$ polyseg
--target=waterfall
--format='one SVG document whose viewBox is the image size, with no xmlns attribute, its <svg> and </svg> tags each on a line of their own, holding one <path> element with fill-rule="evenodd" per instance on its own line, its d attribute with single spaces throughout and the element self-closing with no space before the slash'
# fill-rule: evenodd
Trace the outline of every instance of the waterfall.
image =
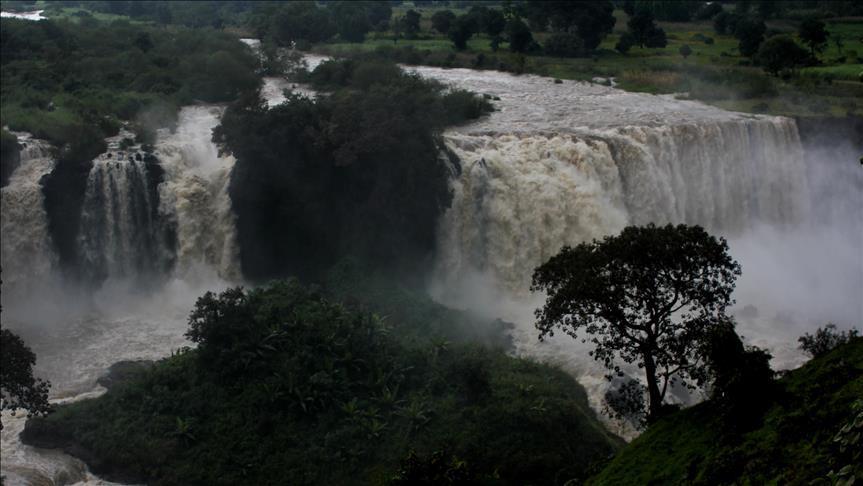
<svg viewBox="0 0 863 486">
<path fill-rule="evenodd" d="M 793 121 L 782 118 L 766 118 L 667 126 L 628 126 L 612 129 L 549 133 L 448 133 L 445 138 L 448 149 L 458 157 L 463 169 L 453 182 L 454 202 L 440 223 L 440 272 L 456 279 L 471 271 L 488 272 L 498 284 L 513 290 L 526 289 L 532 269 L 558 252 L 565 245 L 573 245 L 620 231 L 627 224 L 699 223 L 714 232 L 729 235 L 739 234 L 763 222 L 780 226 L 804 220 L 809 210 L 805 172 L 800 143 Z"/>
<path fill-rule="evenodd" d="M 165 229 L 158 219 L 156 193 L 151 189 L 158 182 L 152 172 L 158 170 L 157 163 L 150 155 L 143 152 L 136 146 L 121 148 L 120 141 L 131 139 L 132 133 L 123 132 L 118 136 L 108 140 L 109 150 L 94 161 L 88 177 L 82 212 L 81 227 L 78 242 L 83 269 L 95 282 L 108 278 L 135 278 L 147 275 L 162 273 L 170 264 L 171 255 L 164 235 Z"/>
<path fill-rule="evenodd" d="M 29 134 L 17 133 L 21 147 L 20 162 L 10 177 L 9 184 L 0 191 L 0 226 L 0 239 L 2 246 L 0 257 L 3 272 L 2 277 L 4 284 L 4 300 L 11 297 L 6 295 L 9 289 L 26 293 L 30 284 L 43 281 L 49 277 L 57 261 L 51 245 L 40 180 L 54 168 L 55 162 L 51 156 L 47 142 L 31 138 Z"/>
<path fill-rule="evenodd" d="M 231 170 L 235 162 L 233 156 L 221 156 L 212 140 L 212 130 L 218 125 L 223 107 L 201 105 L 185 107 L 180 111 L 178 127 L 175 132 L 161 131 L 155 153 L 165 172 L 164 181 L 159 187 L 160 201 L 159 213 L 164 219 L 172 221 L 177 231 L 176 272 L 180 277 L 209 268 L 222 278 L 238 281 L 241 277 L 239 265 L 234 216 L 228 191 Z"/>
</svg>

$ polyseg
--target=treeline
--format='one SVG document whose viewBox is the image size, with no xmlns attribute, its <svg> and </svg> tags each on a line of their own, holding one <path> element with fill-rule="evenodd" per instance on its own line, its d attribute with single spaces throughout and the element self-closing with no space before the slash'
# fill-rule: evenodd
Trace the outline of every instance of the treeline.
<svg viewBox="0 0 863 486">
<path fill-rule="evenodd" d="M 141 136 L 171 121 L 178 106 L 196 101 L 225 102 L 237 98 L 240 93 L 255 90 L 260 82 L 254 72 L 257 61 L 249 50 L 235 38 L 215 31 L 174 28 L 167 30 L 119 21 L 109 23 L 87 22 L 74 23 L 51 21 L 35 22 L 3 18 L 0 36 L 0 50 L 2 54 L 2 114 L 4 123 L 12 129 L 31 132 L 37 137 L 49 140 L 61 151 L 60 158 L 81 161 L 89 160 L 105 149 L 103 138 L 116 134 L 123 121 L 136 121 Z"/>
<path fill-rule="evenodd" d="M 446 90 L 443 85 L 404 72 L 394 64 L 345 60 L 324 62 L 307 77 L 312 86 L 327 93 L 314 99 L 294 94 L 283 104 L 268 110 L 256 96 L 248 97 L 228 108 L 214 136 L 218 143 L 237 158 L 230 187 L 231 200 L 236 214 L 242 269 L 247 278 L 262 279 L 286 275 L 315 279 L 344 256 L 353 256 L 382 268 L 414 271 L 426 265 L 435 245 L 436 221 L 450 201 L 449 174 L 458 167 L 440 159 L 443 147 L 439 135 L 443 127 L 478 117 L 491 109 L 487 101 L 468 92 Z"/>
</svg>

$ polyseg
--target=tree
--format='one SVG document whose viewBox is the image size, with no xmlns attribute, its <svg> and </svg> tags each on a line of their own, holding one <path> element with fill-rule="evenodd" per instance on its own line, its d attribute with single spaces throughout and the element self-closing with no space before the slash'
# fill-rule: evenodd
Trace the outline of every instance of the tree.
<svg viewBox="0 0 863 486">
<path fill-rule="evenodd" d="M 809 46 L 811 55 L 814 57 L 817 52 L 821 52 L 826 44 L 828 39 L 828 35 L 826 30 L 824 22 L 814 18 L 806 18 L 801 24 L 798 31 L 798 34 L 803 43 Z"/>
<path fill-rule="evenodd" d="M 652 422 L 660 416 L 668 386 L 678 381 L 687 386 L 703 380 L 704 372 L 701 342 L 709 330 L 725 320 L 725 308 L 733 302 L 731 295 L 741 266 L 729 256 L 727 241 L 710 236 L 702 227 L 685 225 L 657 227 L 652 224 L 644 227 L 626 227 L 621 234 L 571 247 L 566 246 L 555 256 L 534 271 L 531 288 L 535 292 L 546 292 L 545 305 L 535 311 L 541 340 L 558 329 L 576 339 L 581 329 L 587 333 L 583 340 L 595 344 L 591 355 L 617 374 L 621 371 L 615 360 L 633 363 L 644 369 L 648 393 L 647 419 Z"/>
<path fill-rule="evenodd" d="M 431 18 L 432 28 L 441 33 L 446 35 L 449 31 L 450 27 L 454 22 L 456 18 L 455 14 L 449 10 L 442 10 L 434 13 Z"/>
<path fill-rule="evenodd" d="M 369 1 L 363 2 L 366 8 L 367 16 L 369 23 L 375 31 L 384 31 L 388 28 L 391 16 L 392 16 L 392 8 L 389 1 L 378 0 L 376 1 Z"/>
<path fill-rule="evenodd" d="M 457 50 L 462 50 L 466 49 L 468 40 L 472 37 L 476 30 L 475 19 L 467 15 L 463 15 L 456 18 L 455 20 L 448 30 L 448 36 Z"/>
<path fill-rule="evenodd" d="M 543 48 L 545 53 L 552 56 L 569 57 L 576 57 L 582 55 L 584 51 L 582 39 L 575 34 L 565 33 L 554 33 L 545 42 Z"/>
<path fill-rule="evenodd" d="M 843 52 L 844 42 L 842 34 L 838 32 L 829 35 L 841 56 Z"/>
<path fill-rule="evenodd" d="M 356 43 L 363 42 L 366 33 L 371 30 L 371 25 L 364 5 L 358 2 L 346 1 L 338 1 L 331 4 L 333 19 L 334 17 L 337 32 L 342 39 L 346 41 Z"/>
<path fill-rule="evenodd" d="M 50 384 L 46 381 L 34 377 L 32 368 L 36 361 L 36 356 L 20 337 L 7 329 L 1 329 L 0 334 L 0 347 L 3 351 L 0 355 L 0 396 L 2 396 L 2 405 L 0 409 L 13 411 L 21 409 L 26 410 L 29 416 L 45 414 L 51 410 L 48 401 L 48 392 Z"/>
<path fill-rule="evenodd" d="M 752 57 L 758 52 L 759 48 L 763 41 L 766 30 L 766 26 L 763 21 L 751 19 L 746 19 L 737 23 L 734 33 L 739 42 L 738 47 L 741 55 L 748 57 Z"/>
<path fill-rule="evenodd" d="M 408 39 L 414 39 L 420 30 L 420 26 L 421 14 L 412 9 L 406 12 L 404 16 L 400 20 L 403 31 Z"/>
<path fill-rule="evenodd" d="M 628 22 L 628 28 L 636 45 L 642 47 L 661 48 L 667 46 L 667 40 L 665 32 L 655 24 L 653 16 L 649 11 L 641 11 L 632 16 Z"/>
<path fill-rule="evenodd" d="M 604 0 L 575 2 L 559 0 L 545 0 L 543 1 L 530 1 L 525 4 L 526 15 L 532 31 L 544 31 L 549 26 L 554 32 L 563 33 L 574 33 L 581 37 L 585 48 L 592 50 L 596 49 L 607 34 L 611 33 L 616 21 L 613 14 L 614 6 L 610 1 Z"/>
<path fill-rule="evenodd" d="M 520 19 L 515 18 L 507 22 L 506 31 L 511 51 L 523 53 L 527 51 L 534 42 L 531 32 L 527 25 Z"/>
<path fill-rule="evenodd" d="M 727 12 L 723 11 L 714 16 L 713 21 L 713 26 L 716 33 L 721 35 L 730 34 L 735 34 L 736 29 L 742 18 L 740 14 L 732 12 Z"/>
<path fill-rule="evenodd" d="M 50 410 L 50 405 L 48 401 L 48 392 L 50 384 L 46 381 L 34 377 L 32 368 L 36 361 L 36 356 L 20 337 L 7 329 L 0 329 L 0 385 L 0 410 L 6 410 L 15 411 L 21 409 L 26 410 L 29 416 L 47 414 Z M 2 422 L 0 422 L 0 429 L 2 429 Z"/>
<path fill-rule="evenodd" d="M 498 37 L 506 27 L 506 19 L 501 11 L 490 7 L 483 12 L 482 21 L 481 20 L 482 30 L 490 37 Z"/>
<path fill-rule="evenodd" d="M 655 18 L 663 21 L 682 22 L 687 22 L 692 19 L 693 15 L 700 7 L 700 2 L 673 0 L 639 0 L 634 2 L 632 9 L 635 13 L 647 11 Z"/>
<path fill-rule="evenodd" d="M 620 37 L 618 41 L 615 46 L 615 50 L 616 50 L 622 54 L 626 54 L 632 47 L 635 43 L 635 40 L 631 33 L 625 31 Z"/>
<path fill-rule="evenodd" d="M 695 12 L 694 17 L 697 20 L 710 20 L 712 19 L 723 11 L 722 5 L 718 2 L 713 2 L 704 4 Z"/>
<path fill-rule="evenodd" d="M 679 48 L 679 52 L 684 59 L 685 59 L 690 55 L 692 54 L 692 50 L 688 44 L 684 44 Z"/>
<path fill-rule="evenodd" d="M 151 38 L 147 32 L 141 32 L 134 38 L 133 45 L 145 53 L 154 47 Z"/>
<path fill-rule="evenodd" d="M 717 408 L 725 426 L 730 430 L 738 432 L 748 429 L 758 421 L 769 404 L 774 386 L 773 378 L 774 374 L 769 364 L 772 355 L 761 349 L 753 346 L 746 347 L 736 332 L 734 322 L 728 319 L 710 329 L 703 340 L 701 352 L 705 358 L 705 372 L 701 380 L 709 388 L 711 401 Z"/>
<path fill-rule="evenodd" d="M 763 43 L 760 47 L 756 58 L 760 65 L 770 74 L 777 75 L 781 72 L 793 69 L 805 63 L 808 57 L 808 53 L 791 38 L 785 35 L 778 35 L 770 38 Z"/>
<path fill-rule="evenodd" d="M 824 328 L 817 329 L 814 335 L 805 334 L 799 338 L 800 348 L 802 350 L 814 358 L 825 355 L 837 347 L 850 341 L 858 336 L 858 331 L 853 328 L 845 332 L 837 331 L 836 325 L 832 323 L 828 323 Z"/>
</svg>

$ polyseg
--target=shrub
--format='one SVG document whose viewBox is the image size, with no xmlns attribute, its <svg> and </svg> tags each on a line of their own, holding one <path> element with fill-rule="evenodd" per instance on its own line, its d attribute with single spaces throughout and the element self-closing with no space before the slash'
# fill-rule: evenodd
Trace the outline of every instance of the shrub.
<svg viewBox="0 0 863 486">
<path fill-rule="evenodd" d="M 615 49 L 622 54 L 626 54 L 635 44 L 635 39 L 629 32 L 625 32 L 627 33 L 622 34 L 619 39 L 615 46 Z"/>
<path fill-rule="evenodd" d="M 692 54 L 692 49 L 686 43 L 679 48 L 679 52 L 684 59 L 688 57 L 688 56 Z"/>
<path fill-rule="evenodd" d="M 548 55 L 562 57 L 577 57 L 584 54 L 584 44 L 580 37 L 571 33 L 555 33 L 548 38 L 543 46 L 544 52 Z"/>
</svg>

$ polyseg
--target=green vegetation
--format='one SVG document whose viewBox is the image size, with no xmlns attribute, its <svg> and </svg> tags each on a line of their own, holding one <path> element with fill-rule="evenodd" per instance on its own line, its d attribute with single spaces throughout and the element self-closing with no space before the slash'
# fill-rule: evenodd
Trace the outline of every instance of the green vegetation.
<svg viewBox="0 0 863 486">
<path fill-rule="evenodd" d="M 11 129 L 31 132 L 37 137 L 49 140 L 61 151 L 60 158 L 86 162 L 105 149 L 103 138 L 116 134 L 123 121 L 135 121 L 138 133 L 148 142 L 152 129 L 170 124 L 177 106 L 198 100 L 212 102 L 231 101 L 241 93 L 256 89 L 259 82 L 254 70 L 257 63 L 247 48 L 231 36 L 213 31 L 180 28 L 160 29 L 118 21 L 110 23 L 88 22 L 28 21 L 3 18 L 0 36 L 2 47 L 2 120 Z"/>
<path fill-rule="evenodd" d="M 238 288 L 200 298 L 191 316 L 188 337 L 199 344 L 196 350 L 183 350 L 123 384 L 115 386 L 98 399 L 63 406 L 47 418 L 30 421 L 23 436 L 28 443 L 58 446 L 87 460 L 93 471 L 110 479 L 156 484 L 386 484 L 433 473 L 436 466 L 471 477 L 483 484 L 557 484 L 584 477 L 591 464 L 617 449 L 620 441 L 603 430 L 588 405 L 584 390 L 562 371 L 483 348 L 443 342 L 411 346 L 400 341 L 401 320 L 351 310 L 289 280 L 245 292 Z"/>
<path fill-rule="evenodd" d="M 307 76 L 310 84 L 329 94 L 312 99 L 293 94 L 281 105 L 267 110 L 256 97 L 249 97 L 229 107 L 214 135 L 216 141 L 237 158 L 230 189 L 237 224 L 243 273 L 248 279 L 263 279 L 293 274 L 314 281 L 345 256 L 352 256 L 379 268 L 413 273 L 424 269 L 435 243 L 436 221 L 450 201 L 449 173 L 457 168 L 439 158 L 440 134 L 444 127 L 479 117 L 492 108 L 484 99 L 463 91 L 448 91 L 440 84 L 403 71 L 394 64 L 378 61 L 364 62 L 345 60 L 324 62 Z"/>
<path fill-rule="evenodd" d="M 721 410 L 712 400 L 663 418 L 619 453 L 603 471 L 587 483 L 597 485 L 679 484 L 831 484 L 828 475 L 833 470 L 835 475 L 846 466 L 857 451 L 842 448 L 841 440 L 833 441 L 842 430 L 852 430 L 854 418 L 860 412 L 852 409 L 852 404 L 863 395 L 863 338 L 853 338 L 851 341 L 791 372 L 778 381 L 772 400 L 763 413 L 755 413 L 755 425 L 745 431 L 729 430 L 721 416 Z"/>
</svg>

